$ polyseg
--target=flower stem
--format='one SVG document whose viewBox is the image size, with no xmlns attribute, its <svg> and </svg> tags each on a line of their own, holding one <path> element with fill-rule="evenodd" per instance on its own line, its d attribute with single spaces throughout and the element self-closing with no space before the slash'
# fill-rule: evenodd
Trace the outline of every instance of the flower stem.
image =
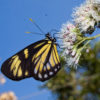
<svg viewBox="0 0 100 100">
<path fill-rule="evenodd" d="M 89 44 L 91 40 L 88 40 L 80 50 L 81 51 Z"/>
<path fill-rule="evenodd" d="M 100 34 L 99 34 L 97 35 L 96 35 L 92 37 L 85 37 L 73 47 L 76 48 L 82 43 L 87 40 L 86 44 L 80 49 L 84 49 L 87 44 L 92 40 L 97 38 L 100 37 Z"/>
<path fill-rule="evenodd" d="M 97 38 L 100 37 L 100 34 L 97 35 L 92 37 L 86 37 L 86 40 L 92 40 Z"/>
</svg>

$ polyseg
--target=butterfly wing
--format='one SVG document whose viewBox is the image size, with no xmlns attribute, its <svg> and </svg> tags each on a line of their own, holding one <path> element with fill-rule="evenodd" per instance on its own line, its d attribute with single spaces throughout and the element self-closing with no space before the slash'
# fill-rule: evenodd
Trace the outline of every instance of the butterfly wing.
<svg viewBox="0 0 100 100">
<path fill-rule="evenodd" d="M 56 74 L 60 68 L 60 64 L 59 57 L 57 51 L 56 45 L 51 41 L 47 40 L 43 40 L 39 41 L 27 47 L 16 54 L 4 62 L 1 68 L 1 70 L 3 73 L 4 74 L 9 78 L 13 80 L 17 80 L 16 81 L 26 78 L 31 77 L 33 77 L 38 80 L 43 81 L 44 81 L 50 78 Z"/>
<path fill-rule="evenodd" d="M 31 65 L 32 60 L 32 56 L 35 56 L 33 55 L 39 51 L 37 50 L 40 50 L 42 46 L 44 46 L 47 42 L 46 40 L 42 40 L 40 41 L 39 41 L 30 45 L 19 52 L 5 61 L 2 65 L 1 69 L 2 73 L 8 77 L 9 78 L 13 80 L 14 80 L 18 81 L 25 78 L 32 77 L 32 72 L 31 74 L 32 70 L 32 67 L 35 67 Z"/>
<path fill-rule="evenodd" d="M 52 77 L 59 71 L 60 67 L 60 62 L 56 46 L 56 44 L 52 43 L 51 44 L 49 40 L 48 43 L 38 51 L 38 53 L 33 56 L 32 65 L 33 65 L 36 67 L 32 67 L 34 71 L 33 74 L 34 78 L 38 80 L 43 81 L 50 79 Z"/>
</svg>

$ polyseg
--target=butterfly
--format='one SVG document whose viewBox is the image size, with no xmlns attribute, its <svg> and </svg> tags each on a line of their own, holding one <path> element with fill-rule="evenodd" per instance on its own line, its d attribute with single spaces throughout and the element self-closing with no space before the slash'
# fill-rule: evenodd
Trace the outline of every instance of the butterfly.
<svg viewBox="0 0 100 100">
<path fill-rule="evenodd" d="M 49 33 L 48 32 L 45 36 L 45 39 L 38 41 L 28 46 L 22 50 L 5 61 L 2 65 L 1 70 L 4 75 L 13 80 L 18 81 L 22 80 L 23 79 L 31 77 L 35 78 L 36 80 L 45 81 L 49 79 L 55 75 L 60 69 L 61 68 L 59 56 L 57 50 L 57 48 L 56 39 L 51 37 Z"/>
</svg>

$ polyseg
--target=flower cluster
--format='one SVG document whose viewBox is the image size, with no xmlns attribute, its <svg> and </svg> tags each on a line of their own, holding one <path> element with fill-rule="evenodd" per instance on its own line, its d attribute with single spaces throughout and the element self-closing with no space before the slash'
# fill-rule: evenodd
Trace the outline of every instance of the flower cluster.
<svg viewBox="0 0 100 100">
<path fill-rule="evenodd" d="M 16 96 L 15 95 L 13 92 L 8 92 L 0 94 L 0 100 L 17 100 Z"/>
<path fill-rule="evenodd" d="M 76 49 L 78 49 L 78 45 L 76 44 L 79 40 L 80 42 L 80 38 L 82 34 L 81 35 L 79 31 L 76 27 L 76 26 L 69 22 L 67 23 L 62 25 L 61 31 L 58 33 L 60 33 L 59 36 L 61 38 L 62 42 L 60 46 L 64 51 L 63 50 L 63 54 L 68 66 L 72 66 L 77 67 L 78 62 L 81 55 L 81 54 L 79 50 Z"/>
<path fill-rule="evenodd" d="M 61 40 L 62 41 L 60 46 L 63 50 L 63 57 L 65 58 L 67 66 L 72 66 L 77 67 L 80 57 L 82 53 L 83 48 L 84 49 L 87 49 L 87 45 L 88 45 L 90 41 L 98 37 L 100 37 L 100 34 L 93 37 L 88 37 L 84 34 L 89 33 L 89 34 L 93 33 L 96 27 L 100 27 L 100 0 L 86 0 L 85 3 L 81 4 L 81 6 L 76 8 L 73 13 L 74 20 L 74 24 L 73 24 L 69 22 L 65 24 L 63 24 L 60 32 L 59 33 L 59 37 Z"/>
<path fill-rule="evenodd" d="M 75 23 L 82 33 L 90 33 L 90 34 L 94 32 L 96 26 L 99 27 L 100 27 L 100 0 L 86 0 L 85 3 L 81 4 L 81 6 L 76 8 L 74 12 L 73 13 L 74 21 Z"/>
</svg>

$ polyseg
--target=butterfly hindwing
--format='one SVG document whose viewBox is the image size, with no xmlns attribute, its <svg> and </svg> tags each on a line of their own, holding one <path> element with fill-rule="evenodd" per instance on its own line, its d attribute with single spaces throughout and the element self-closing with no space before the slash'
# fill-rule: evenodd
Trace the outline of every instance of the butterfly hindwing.
<svg viewBox="0 0 100 100">
<path fill-rule="evenodd" d="M 42 47 L 35 56 L 33 61 L 33 65 L 36 66 L 32 68 L 34 68 L 34 72 L 33 75 L 35 78 L 36 79 L 42 81 L 44 81 L 50 78 L 56 74 L 60 68 L 60 62 L 59 57 L 57 51 L 56 45 L 52 43 L 52 44 L 47 43 L 49 44 L 45 45 L 45 47 Z M 39 53 L 40 52 L 42 53 Z"/>
<path fill-rule="evenodd" d="M 30 77 L 34 77 L 37 80 L 44 81 L 50 78 L 56 74 L 60 68 L 60 62 L 56 46 L 57 45 L 50 40 L 48 40 L 44 39 L 44 40 L 39 41 L 30 45 L 19 52 L 4 62 L 2 66 L 1 70 L 3 73 L 4 74 L 9 78 L 13 80 L 17 80 L 17 81 L 22 79 Z"/>
</svg>

